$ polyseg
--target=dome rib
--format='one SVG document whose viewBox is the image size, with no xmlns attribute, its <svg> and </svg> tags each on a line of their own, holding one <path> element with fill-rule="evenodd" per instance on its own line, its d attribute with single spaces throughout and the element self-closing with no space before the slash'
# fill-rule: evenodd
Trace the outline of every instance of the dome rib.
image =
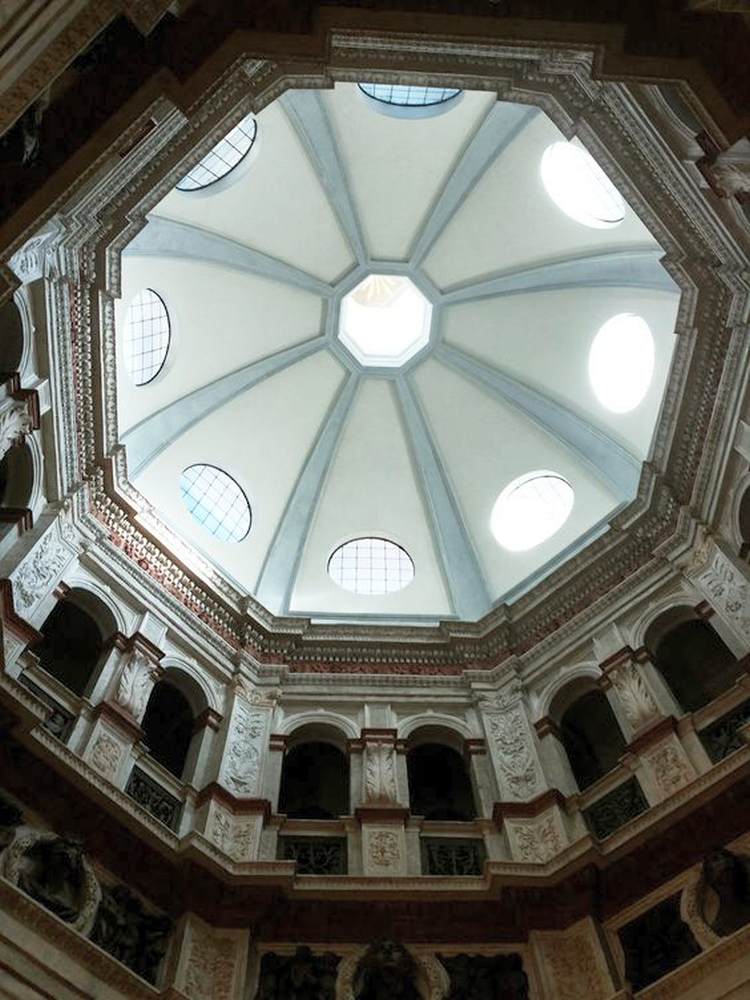
<svg viewBox="0 0 750 1000">
<path fill-rule="evenodd" d="M 341 434 L 361 381 L 358 375 L 350 373 L 338 392 L 322 422 L 314 443 L 301 470 L 277 527 L 258 578 L 255 594 L 260 602 L 281 614 L 287 614 L 305 545 L 327 473 L 333 461 Z"/>
<path fill-rule="evenodd" d="M 460 619 L 475 620 L 484 612 L 491 602 L 488 585 L 445 469 L 440 458 L 429 423 L 412 385 L 408 378 L 400 378 L 396 380 L 397 393 L 411 453 L 415 477 L 420 482 L 434 540 L 435 550 L 442 565 L 444 578 L 455 613 Z"/>
<path fill-rule="evenodd" d="M 636 495 L 640 478 L 641 461 L 610 436 L 557 401 L 490 365 L 446 344 L 441 344 L 436 348 L 434 356 L 448 367 L 469 378 L 503 401 L 512 405 L 548 433 L 569 448 L 615 495 L 621 502 L 630 501 Z"/>
<path fill-rule="evenodd" d="M 190 224 L 152 215 L 145 227 L 124 250 L 125 256 L 160 256 L 205 262 L 291 285 L 327 298 L 332 287 L 324 281 L 305 271 L 267 254 L 231 239 Z"/>
<path fill-rule="evenodd" d="M 487 169 L 492 166 L 537 114 L 537 109 L 514 104 L 498 102 L 492 106 L 467 145 L 454 169 L 449 173 L 445 185 L 412 245 L 409 262 L 413 268 L 420 266 L 468 195 L 472 191 Z"/>
<path fill-rule="evenodd" d="M 310 356 L 323 350 L 327 345 L 325 336 L 320 335 L 253 362 L 197 389 L 165 406 L 131 428 L 120 438 L 127 451 L 129 476 L 138 475 L 172 443 L 194 425 L 258 383 Z"/>
<path fill-rule="evenodd" d="M 362 264 L 369 259 L 362 228 L 345 168 L 340 156 L 329 117 L 320 93 L 313 91 L 287 91 L 279 100 L 315 172 L 358 263 Z"/>
</svg>

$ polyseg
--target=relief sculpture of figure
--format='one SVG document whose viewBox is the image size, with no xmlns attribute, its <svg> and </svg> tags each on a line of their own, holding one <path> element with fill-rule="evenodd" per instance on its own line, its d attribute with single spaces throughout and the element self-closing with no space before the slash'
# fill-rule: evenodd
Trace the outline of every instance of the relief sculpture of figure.
<svg viewBox="0 0 750 1000">
<path fill-rule="evenodd" d="M 337 968 L 340 959 L 331 953 L 316 956 L 309 948 L 300 946 L 292 956 L 272 953 L 265 954 L 262 959 L 259 986 L 255 1000 L 334 1000 Z"/>
<path fill-rule="evenodd" d="M 39 840 L 26 850 L 18 881 L 19 887 L 48 909 L 67 922 L 73 922 L 79 917 L 83 904 L 85 872 L 83 862 L 83 849 L 81 843 L 62 837 Z"/>
<path fill-rule="evenodd" d="M 373 944 L 360 961 L 355 978 L 353 992 L 356 1000 L 420 1000 L 420 995 L 416 985 L 417 969 L 415 961 L 409 952 L 402 945 L 389 941 L 380 941 Z"/>
<path fill-rule="evenodd" d="M 704 860 L 702 872 L 703 891 L 701 898 L 701 909 L 704 921 L 718 934 L 724 936 L 731 934 L 750 921 L 750 860 L 724 849 L 720 849 L 712 852 Z"/>
</svg>

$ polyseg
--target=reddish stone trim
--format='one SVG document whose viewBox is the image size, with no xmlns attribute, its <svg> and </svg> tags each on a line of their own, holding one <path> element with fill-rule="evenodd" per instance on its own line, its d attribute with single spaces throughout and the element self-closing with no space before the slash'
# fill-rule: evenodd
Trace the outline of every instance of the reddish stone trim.
<svg viewBox="0 0 750 1000">
<path fill-rule="evenodd" d="M 539 739 L 542 739 L 548 735 L 552 735 L 558 739 L 562 739 L 562 735 L 558 725 L 550 716 L 546 716 L 533 723 Z"/>
<path fill-rule="evenodd" d="M 634 651 L 633 656 L 636 663 L 641 664 L 652 662 L 651 655 L 645 646 L 640 646 Z"/>
<path fill-rule="evenodd" d="M 41 416 L 38 392 L 34 389 L 23 389 L 19 387 L 10 392 L 13 399 L 25 403 L 30 420 L 32 429 L 37 431 L 41 426 Z"/>
<path fill-rule="evenodd" d="M 566 799 L 558 789 L 549 789 L 533 799 L 525 802 L 495 802 L 493 810 L 493 820 L 499 829 L 502 825 L 504 820 L 508 818 L 532 818 L 538 816 L 547 809 L 555 805 L 565 809 Z"/>
<path fill-rule="evenodd" d="M 601 662 L 599 666 L 603 673 L 607 673 L 615 667 L 620 665 L 622 662 L 630 660 L 634 657 L 634 653 L 631 647 L 627 645 L 611 655 Z"/>
<path fill-rule="evenodd" d="M 356 738 L 358 739 L 347 739 L 346 744 L 346 750 L 348 754 L 356 753 L 358 754 L 363 753 L 365 744 L 362 739 Z"/>
<path fill-rule="evenodd" d="M 105 650 L 109 651 L 114 648 L 121 652 L 127 651 L 129 639 L 124 634 L 116 630 L 105 643 Z"/>
<path fill-rule="evenodd" d="M 54 597 L 59 601 L 67 599 L 72 592 L 70 587 L 62 580 L 60 580 L 52 592 Z"/>
<path fill-rule="evenodd" d="M 486 740 L 479 738 L 470 738 L 464 740 L 464 752 L 466 756 L 482 755 L 487 753 L 487 747 Z"/>
<path fill-rule="evenodd" d="M 355 810 L 355 816 L 360 823 L 383 822 L 405 823 L 409 817 L 410 813 L 409 809 L 394 805 L 388 805 L 380 806 L 375 805 L 359 807 Z"/>
<path fill-rule="evenodd" d="M 209 707 L 204 710 L 196 719 L 193 726 L 193 734 L 209 727 L 212 731 L 218 731 L 223 720 L 223 716 L 219 713 Z"/>
<path fill-rule="evenodd" d="M 139 651 L 143 653 L 157 665 L 164 656 L 166 654 L 149 639 L 141 633 L 137 631 L 127 639 L 127 648 Z"/>
<path fill-rule="evenodd" d="M 397 730 L 394 728 L 363 728 L 361 731 L 361 739 L 367 742 L 374 741 L 383 742 L 387 740 L 392 740 L 395 744 L 397 737 Z"/>
<path fill-rule="evenodd" d="M 235 814 L 262 814 L 265 824 L 271 816 L 271 804 L 269 800 L 258 798 L 237 798 L 216 782 L 212 782 L 199 791 L 196 798 L 196 808 L 200 808 L 205 803 L 211 800 L 217 801 Z"/>
<path fill-rule="evenodd" d="M 703 620 L 709 620 L 715 613 L 714 609 L 708 601 L 704 600 L 695 606 L 695 612 L 698 617 Z"/>
<path fill-rule="evenodd" d="M 33 526 L 33 514 L 30 508 L 18 507 L 2 507 L 0 510 L 0 522 L 5 523 L 12 523 L 17 525 L 21 531 L 29 531 Z"/>
<path fill-rule="evenodd" d="M 284 734 L 271 734 L 269 738 L 269 750 L 277 752 L 285 753 L 288 745 L 289 739 L 288 735 Z"/>
</svg>

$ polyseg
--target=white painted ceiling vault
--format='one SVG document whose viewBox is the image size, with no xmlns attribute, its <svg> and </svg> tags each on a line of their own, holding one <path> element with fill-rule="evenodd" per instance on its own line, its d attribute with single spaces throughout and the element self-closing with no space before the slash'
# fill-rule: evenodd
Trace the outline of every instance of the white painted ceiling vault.
<svg viewBox="0 0 750 1000">
<path fill-rule="evenodd" d="M 648 458 L 671 361 L 679 293 L 659 263 L 660 246 L 630 209 L 616 228 L 590 228 L 565 215 L 549 197 L 540 178 L 540 159 L 549 144 L 564 138 L 542 111 L 498 101 L 491 94 L 466 92 L 433 117 L 396 117 L 375 107 L 354 84 L 338 84 L 330 92 L 291 91 L 257 115 L 257 138 L 248 156 L 227 178 L 199 192 L 172 191 L 154 210 L 145 229 L 126 250 L 116 319 L 120 345 L 127 306 L 142 288 L 155 289 L 169 309 L 172 337 L 165 367 L 150 384 L 135 387 L 118 349 L 120 438 L 126 446 L 130 481 L 170 525 L 229 578 L 275 613 L 341 620 L 432 622 L 443 617 L 476 620 L 499 602 L 512 600 L 600 533 L 636 492 L 641 463 Z M 362 368 L 335 339 L 336 302 L 369 273 L 406 275 L 429 294 L 433 307 L 430 343 L 403 367 Z M 613 413 L 600 403 L 589 380 L 587 356 L 602 323 L 620 313 L 637 313 L 649 323 L 655 346 L 655 371 L 643 401 L 628 413 Z M 559 531 L 540 545 L 520 553 L 501 548 L 490 530 L 490 515 L 499 493 L 515 478 L 539 470 L 554 471 L 576 491 L 572 513 Z M 180 500 L 180 474 L 193 463 L 207 463 L 227 471 L 244 490 L 252 509 L 252 529 L 241 542 L 220 542 L 195 523 Z M 327 574 L 328 559 L 339 544 L 361 536 L 384 537 L 406 548 L 415 566 L 414 581 L 396 593 L 370 597 L 342 590 Z"/>
</svg>

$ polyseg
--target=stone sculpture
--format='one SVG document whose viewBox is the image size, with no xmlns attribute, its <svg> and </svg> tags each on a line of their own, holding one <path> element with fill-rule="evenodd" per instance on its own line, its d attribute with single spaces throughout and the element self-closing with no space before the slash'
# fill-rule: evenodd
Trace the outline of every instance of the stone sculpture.
<svg viewBox="0 0 750 1000">
<path fill-rule="evenodd" d="M 299 947 L 292 956 L 267 953 L 262 958 L 259 984 L 256 1000 L 334 1000 L 335 994 L 337 969 L 340 958 L 330 952 L 316 957 L 308 947 Z"/>
<path fill-rule="evenodd" d="M 354 980 L 353 994 L 356 1000 L 420 1000 L 420 994 L 417 987 L 417 967 L 414 959 L 404 946 L 388 940 L 383 940 L 372 944 L 360 961 Z"/>
<path fill-rule="evenodd" d="M 725 849 L 717 849 L 705 858 L 702 868 L 702 889 L 700 901 L 701 914 L 706 922 L 718 935 L 725 936 L 731 934 L 750 921 L 750 861 Z"/>
<path fill-rule="evenodd" d="M 29 895 L 62 919 L 71 923 L 77 920 L 83 908 L 85 899 L 85 875 L 82 844 L 60 836 L 49 839 L 39 839 L 26 849 L 18 880 L 19 887 Z"/>
<path fill-rule="evenodd" d="M 446 1000 L 529 1000 L 528 979 L 524 971 L 521 956 L 516 954 L 491 956 L 461 954 L 448 958 L 440 957 L 450 977 L 450 990 Z"/>
<path fill-rule="evenodd" d="M 124 885 L 103 889 L 102 896 L 91 937 L 94 942 L 150 983 L 155 984 L 161 963 L 166 951 L 172 923 L 169 917 L 151 914 L 145 911 L 138 898 Z"/>
</svg>

